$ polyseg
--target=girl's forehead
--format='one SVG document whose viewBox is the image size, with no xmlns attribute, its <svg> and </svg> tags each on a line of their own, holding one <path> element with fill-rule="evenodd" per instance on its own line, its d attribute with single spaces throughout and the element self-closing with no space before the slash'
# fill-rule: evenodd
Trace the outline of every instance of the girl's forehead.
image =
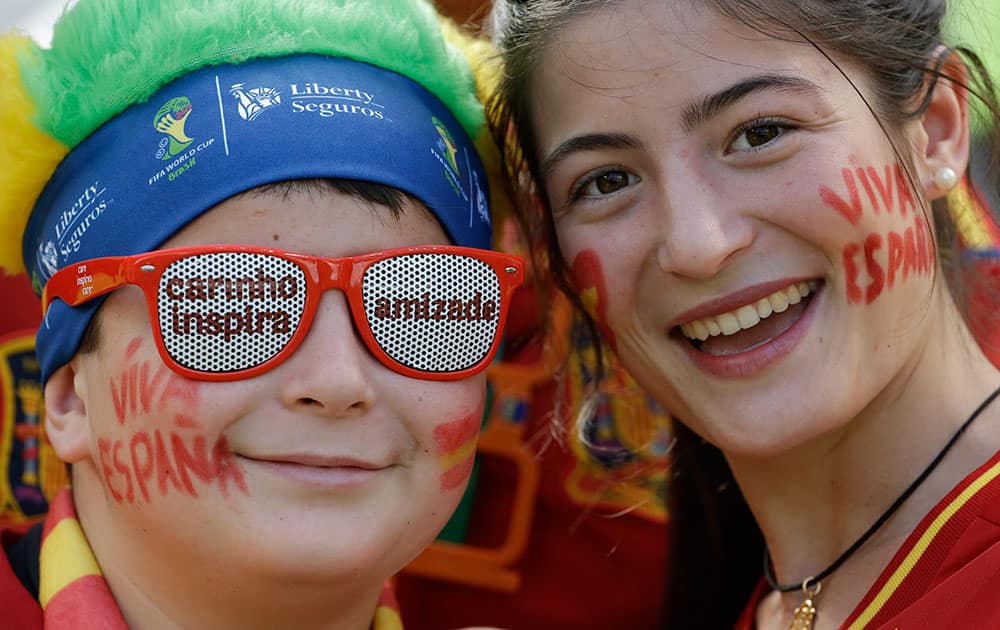
<svg viewBox="0 0 1000 630">
<path fill-rule="evenodd" d="M 553 63 L 565 68 L 618 74 L 624 84 L 630 76 L 654 76 L 707 69 L 715 65 L 780 65 L 803 55 L 818 54 L 814 47 L 802 38 L 790 37 L 780 39 L 724 15 L 702 3 L 641 1 L 616 2 L 573 18 L 556 33 L 539 66 L 540 70 Z"/>
<path fill-rule="evenodd" d="M 576 108 L 593 108 L 595 100 L 604 100 L 608 108 L 618 103 L 647 101 L 665 114 L 674 106 L 676 116 L 713 94 L 753 77 L 787 77 L 789 83 L 810 84 L 833 100 L 856 99 L 856 88 L 866 84 L 859 66 L 834 54 L 826 55 L 806 40 L 777 38 L 701 5 L 639 1 L 614 3 L 590 14 L 577 16 L 556 34 L 542 56 L 531 79 L 533 117 L 536 121 L 561 115 Z M 566 91 L 580 96 L 581 100 L 553 97 Z"/>
</svg>

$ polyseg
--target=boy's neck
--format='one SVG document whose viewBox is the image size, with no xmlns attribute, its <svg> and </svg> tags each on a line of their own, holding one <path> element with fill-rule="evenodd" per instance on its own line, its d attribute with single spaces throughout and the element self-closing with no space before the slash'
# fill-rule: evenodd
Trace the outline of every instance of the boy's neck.
<svg viewBox="0 0 1000 630">
<path fill-rule="evenodd" d="M 246 549 L 247 565 L 221 566 L 200 561 L 207 556 L 194 549 L 179 557 L 178 550 L 125 537 L 126 527 L 116 527 L 105 509 L 104 495 L 95 472 L 84 463 L 74 468 L 74 497 L 80 522 L 113 596 L 130 628 L 141 630 L 170 630 L 175 628 L 216 627 L 358 630 L 370 628 L 384 580 L 380 577 L 342 576 L 326 580 L 312 576 L 297 575 L 291 566 L 288 575 L 254 575 L 252 571 L 254 552 Z"/>
</svg>

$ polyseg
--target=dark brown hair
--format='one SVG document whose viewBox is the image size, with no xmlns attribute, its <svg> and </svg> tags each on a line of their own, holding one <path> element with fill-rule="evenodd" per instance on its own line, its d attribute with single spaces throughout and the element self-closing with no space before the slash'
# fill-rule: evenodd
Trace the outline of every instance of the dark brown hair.
<svg viewBox="0 0 1000 630">
<path fill-rule="evenodd" d="M 941 25 L 947 10 L 946 0 L 700 0 L 722 14 L 773 38 L 809 43 L 843 73 L 833 57 L 853 60 L 868 71 L 874 91 L 869 97 L 855 88 L 883 129 L 913 185 L 912 160 L 897 136 L 901 124 L 924 113 L 937 80 L 958 81 L 941 70 L 950 53 L 959 53 L 970 71 L 971 81 L 957 86 L 970 94 L 970 105 L 986 124 L 987 134 L 977 145 L 985 163 L 975 165 L 989 198 L 999 198 L 1000 111 L 993 85 L 978 56 L 966 47 L 945 48 Z M 670 553 L 668 609 L 670 628 L 731 628 L 761 575 L 762 538 L 720 452 L 683 426 L 676 425 L 675 472 L 670 489 Z M 551 281 L 583 311 L 570 286 L 567 264 L 561 253 L 543 182 L 539 176 L 537 147 L 531 115 L 530 83 L 541 59 L 568 23 L 608 5 L 620 4 L 628 0 L 496 0 L 492 17 L 493 37 L 504 59 L 505 72 L 488 112 L 517 203 L 517 216 L 534 251 L 545 252 L 535 263 L 548 262 Z M 956 303 L 965 304 L 960 259 L 954 255 L 957 236 L 948 217 L 947 201 L 941 200 L 923 212 L 932 214 L 942 266 Z M 596 373 L 603 371 L 599 354 Z"/>
</svg>

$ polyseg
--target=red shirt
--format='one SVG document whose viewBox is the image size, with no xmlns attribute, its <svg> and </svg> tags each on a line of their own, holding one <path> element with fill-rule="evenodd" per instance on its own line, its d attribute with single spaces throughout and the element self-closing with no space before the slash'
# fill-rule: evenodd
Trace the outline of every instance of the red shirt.
<svg viewBox="0 0 1000 630">
<path fill-rule="evenodd" d="M 875 583 L 841 627 L 845 630 L 928 630 L 958 628 L 979 629 L 1000 628 L 1000 452 L 957 485 L 929 512 L 896 553 Z M 736 630 L 753 630 L 756 607 L 768 589 L 761 583 L 736 626 Z"/>
</svg>

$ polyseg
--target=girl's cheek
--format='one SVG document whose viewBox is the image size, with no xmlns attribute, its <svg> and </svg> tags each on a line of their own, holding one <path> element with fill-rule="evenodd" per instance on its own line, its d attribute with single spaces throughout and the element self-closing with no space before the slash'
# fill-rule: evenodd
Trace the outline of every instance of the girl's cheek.
<svg viewBox="0 0 1000 630">
<path fill-rule="evenodd" d="M 617 350 L 615 336 L 607 321 L 608 295 L 603 263 L 599 255 L 593 249 L 584 249 L 575 256 L 572 266 L 572 279 L 581 301 L 585 310 L 594 320 L 602 335 L 613 350 Z"/>
<path fill-rule="evenodd" d="M 840 181 L 819 186 L 818 193 L 822 204 L 850 227 L 850 236 L 840 253 L 846 297 L 850 304 L 869 305 L 914 277 L 932 275 L 935 269 L 936 249 L 930 229 L 915 201 L 903 169 L 899 164 L 878 166 L 857 166 L 853 165 L 842 167 Z"/>
</svg>

